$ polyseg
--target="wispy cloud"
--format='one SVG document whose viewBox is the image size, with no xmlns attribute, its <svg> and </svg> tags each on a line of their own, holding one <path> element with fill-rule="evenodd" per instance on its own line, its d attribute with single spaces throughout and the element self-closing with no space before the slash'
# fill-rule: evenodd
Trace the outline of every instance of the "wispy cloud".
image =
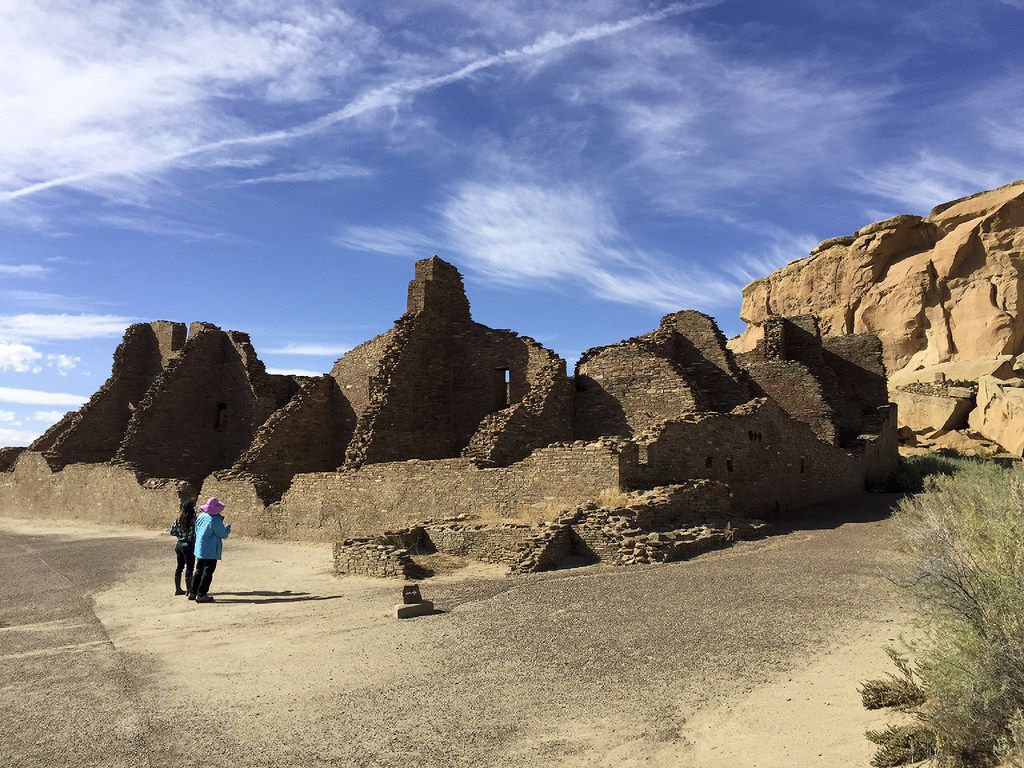
<svg viewBox="0 0 1024 768">
<path fill-rule="evenodd" d="M 325 373 L 321 371 L 313 371 L 308 369 L 290 368 L 268 368 L 267 370 L 269 374 L 284 375 L 307 376 L 316 377 L 321 376 Z"/>
<path fill-rule="evenodd" d="M 0 263 L 0 276 L 19 277 L 41 277 L 47 274 L 51 271 L 48 267 L 36 264 L 8 264 Z"/>
<path fill-rule="evenodd" d="M 981 190 L 999 186 L 1010 181 L 1013 175 L 1005 166 L 997 169 L 967 163 L 958 159 L 922 151 L 911 159 L 889 164 L 868 172 L 862 172 L 857 175 L 858 183 L 852 188 L 895 203 L 908 209 L 912 212 L 924 215 L 934 206 Z"/>
<path fill-rule="evenodd" d="M 594 297 L 669 311 L 687 306 L 715 306 L 735 299 L 736 284 L 684 260 L 674 260 L 633 246 L 608 205 L 601 199 L 577 187 L 556 188 L 525 184 L 490 184 L 475 182 L 463 185 L 444 205 L 442 213 L 447 239 L 465 267 L 496 284 L 525 287 L 581 286 Z"/>
<path fill-rule="evenodd" d="M 372 176 L 376 173 L 369 168 L 353 164 L 334 164 L 320 167 L 281 172 L 248 178 L 226 184 L 227 187 L 235 187 L 256 185 L 272 183 L 294 183 L 331 181 L 346 178 L 364 178 Z"/>
<path fill-rule="evenodd" d="M 15 342 L 37 341 L 42 342 L 53 341 L 78 340 L 107 337 L 120 335 L 132 321 L 130 318 L 112 315 L 82 314 L 27 314 L 0 316 L 0 339 Z"/>
<path fill-rule="evenodd" d="M 343 355 L 352 349 L 352 345 L 340 344 L 328 344 L 295 342 L 285 344 L 279 347 L 266 349 L 264 353 L 271 354 L 298 356 L 337 357 Z"/>
<path fill-rule="evenodd" d="M 32 421 L 42 422 L 46 424 L 51 424 L 55 423 L 65 416 L 68 411 L 56 410 L 49 410 L 45 411 L 34 411 L 31 417 L 30 417 Z"/>
<path fill-rule="evenodd" d="M 98 71 L 84 68 L 74 54 L 81 51 L 82 40 L 94 38 L 73 16 L 65 20 L 73 33 L 65 40 L 69 50 L 58 57 L 52 44 L 37 50 L 38 44 L 62 24 L 28 2 L 9 21 L 9 58 L 26 62 L 17 74 L 29 83 L 34 97 L 42 75 L 60 84 L 60 93 L 51 93 L 54 104 L 63 102 L 62 94 L 86 91 L 84 114 L 72 116 L 68 138 L 78 151 L 55 153 L 51 145 L 40 146 L 39 135 L 51 142 L 53 133 L 39 117 L 52 114 L 38 108 L 19 129 L 16 143 L 0 161 L 10 161 L 7 185 L 17 185 L 0 194 L 0 204 L 59 187 L 70 187 L 104 195 L 112 184 L 122 195 L 124 179 L 142 180 L 171 168 L 218 161 L 236 151 L 266 148 L 324 132 L 340 124 L 414 97 L 470 78 L 483 71 L 520 62 L 541 60 L 584 43 L 596 41 L 674 16 L 719 5 L 721 0 L 700 2 L 676 2 L 652 12 L 595 24 L 570 32 L 547 32 L 527 45 L 483 56 L 441 74 L 404 77 L 364 90 L 338 108 L 295 126 L 247 134 L 234 118 L 213 108 L 210 98 L 217 85 L 244 87 L 267 82 L 276 83 L 297 67 L 294 57 L 282 56 L 280 51 L 305 50 L 307 46 L 280 39 L 282 25 L 264 19 L 240 18 L 225 30 L 219 20 L 187 12 L 172 4 L 173 15 L 141 29 L 154 37 L 165 60 L 130 61 L 127 71 L 106 49 L 89 51 L 90 55 L 104 54 L 107 64 Z M 111 8 L 106 15 L 81 14 L 94 19 L 116 55 L 148 48 L 137 41 L 128 50 L 118 38 L 124 27 L 140 28 L 125 8 L 119 13 Z M 85 127 L 97 119 L 106 127 L 132 122 L 133 134 L 118 130 L 115 143 L 102 138 L 104 133 Z M 325 15 L 324 35 L 338 22 L 355 23 L 340 11 Z M 193 140 L 216 132 L 233 135 L 213 140 Z M 14 99 L 10 106 L 20 106 L 19 113 L 8 113 L 13 123 L 26 108 Z M 310 9 L 300 5 L 294 10 L 297 17 Z M 29 178 L 46 176 L 45 180 L 25 183 Z M 15 151 L 32 160 L 17 161 Z M 103 140 L 101 152 L 94 144 Z M 275 55 L 264 61 L 268 50 Z"/>
<path fill-rule="evenodd" d="M 21 428 L 14 428 L 0 427 L 0 447 L 17 446 L 23 447 L 32 443 L 40 434 L 38 430 L 28 430 Z"/>
<path fill-rule="evenodd" d="M 431 237 L 417 230 L 405 227 L 389 227 L 385 225 L 351 225 L 344 228 L 342 232 L 331 240 L 338 246 L 364 252 L 419 259 L 434 255 L 439 245 L 439 239 Z"/>
<path fill-rule="evenodd" d="M 0 386 L 0 402 L 44 406 L 67 406 L 80 407 L 88 400 L 88 396 L 56 392 L 52 392 L 32 389 L 5 387 Z"/>
</svg>

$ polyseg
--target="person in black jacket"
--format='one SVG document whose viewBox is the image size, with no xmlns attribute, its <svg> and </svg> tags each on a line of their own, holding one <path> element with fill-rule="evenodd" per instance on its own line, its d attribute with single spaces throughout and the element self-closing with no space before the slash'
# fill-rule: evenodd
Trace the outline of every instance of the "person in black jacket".
<svg viewBox="0 0 1024 768">
<path fill-rule="evenodd" d="M 170 528 L 170 534 L 177 537 L 177 542 L 175 548 L 177 563 L 175 574 L 175 595 L 182 595 L 191 591 L 195 561 L 194 556 L 196 511 L 194 501 L 188 500 L 181 503 L 180 514 Z M 186 590 L 181 589 L 181 578 L 184 570 Z"/>
</svg>

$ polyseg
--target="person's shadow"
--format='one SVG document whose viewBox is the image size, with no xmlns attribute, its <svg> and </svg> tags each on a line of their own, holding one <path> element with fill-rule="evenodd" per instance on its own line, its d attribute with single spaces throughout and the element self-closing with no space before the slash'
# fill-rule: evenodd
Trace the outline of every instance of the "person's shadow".
<svg viewBox="0 0 1024 768">
<path fill-rule="evenodd" d="M 232 592 L 224 592 L 216 593 L 216 602 L 231 604 L 262 604 L 333 600 L 342 597 L 341 595 L 333 595 L 327 596 L 315 595 L 305 592 L 293 592 L 289 590 L 279 591 L 254 590 L 256 591 Z M 250 599 L 231 599 L 227 596 L 245 598 Z"/>
</svg>

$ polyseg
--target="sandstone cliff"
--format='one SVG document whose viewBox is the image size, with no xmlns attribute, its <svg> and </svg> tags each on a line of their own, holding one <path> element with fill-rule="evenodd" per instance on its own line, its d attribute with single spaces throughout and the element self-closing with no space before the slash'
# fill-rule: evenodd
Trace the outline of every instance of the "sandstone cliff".
<svg viewBox="0 0 1024 768">
<path fill-rule="evenodd" d="M 853 234 L 824 241 L 811 254 L 744 288 L 741 316 L 750 326 L 729 344 L 737 353 L 752 349 L 762 336 L 761 326 L 769 316 L 818 315 L 823 335 L 874 333 L 882 339 L 892 398 L 901 406 L 903 425 L 919 436 L 933 438 L 954 430 L 970 428 L 1019 454 L 1024 443 L 1024 418 L 1020 418 L 1024 381 L 1018 376 L 1016 356 L 1024 350 L 1024 183 L 1020 181 L 936 207 L 927 218 L 905 215 L 867 225 Z"/>
</svg>

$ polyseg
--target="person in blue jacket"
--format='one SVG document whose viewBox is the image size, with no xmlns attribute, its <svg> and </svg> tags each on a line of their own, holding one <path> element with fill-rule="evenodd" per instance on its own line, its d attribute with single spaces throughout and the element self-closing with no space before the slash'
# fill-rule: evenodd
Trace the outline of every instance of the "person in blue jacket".
<svg viewBox="0 0 1024 768">
<path fill-rule="evenodd" d="M 203 514 L 196 517 L 195 528 L 195 546 L 196 568 L 192 586 L 193 590 L 188 594 L 188 599 L 201 603 L 215 602 L 213 598 L 208 594 L 217 564 L 222 556 L 223 542 L 230 534 L 231 526 L 224 523 L 221 513 L 225 507 L 215 496 L 199 507 Z"/>
</svg>

